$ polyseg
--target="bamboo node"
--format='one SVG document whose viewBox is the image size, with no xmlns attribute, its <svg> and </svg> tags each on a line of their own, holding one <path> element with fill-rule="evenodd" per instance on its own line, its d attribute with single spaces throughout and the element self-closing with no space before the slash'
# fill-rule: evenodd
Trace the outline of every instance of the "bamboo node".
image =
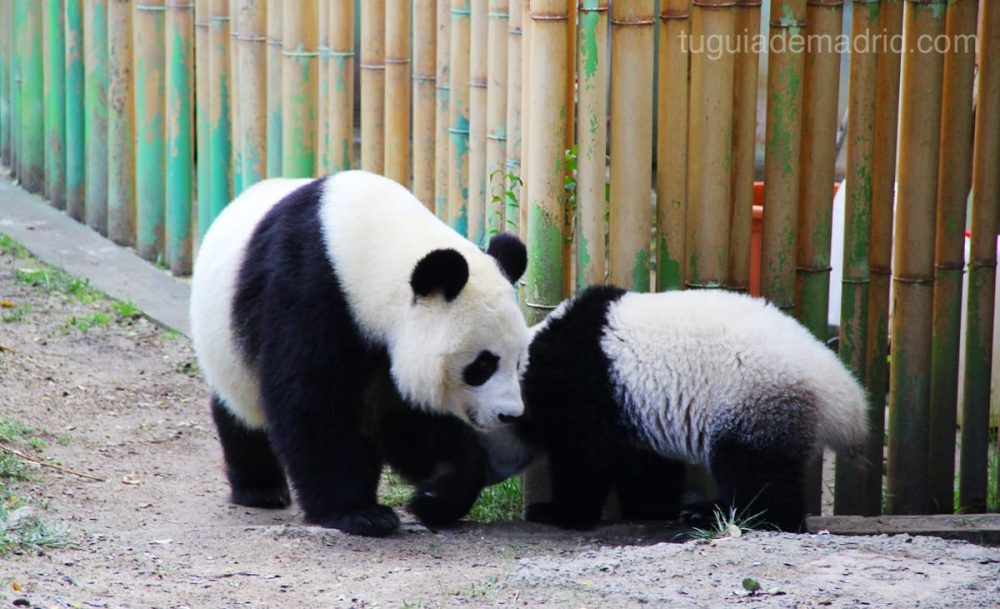
<svg viewBox="0 0 1000 609">
<path fill-rule="evenodd" d="M 254 36 L 233 34 L 233 36 L 237 41 L 248 42 L 266 42 L 267 40 L 266 36 Z"/>
<path fill-rule="evenodd" d="M 345 51 L 339 51 L 330 49 L 327 54 L 332 57 L 352 57 L 356 54 L 351 50 Z"/>
<path fill-rule="evenodd" d="M 553 310 L 557 308 L 559 304 L 551 305 L 531 302 L 526 299 L 525 302 L 525 306 L 533 309 L 546 310 Z"/>
<path fill-rule="evenodd" d="M 167 8 L 178 9 L 194 9 L 194 3 L 166 3 L 164 6 Z"/>
<path fill-rule="evenodd" d="M 449 127 L 447 132 L 462 135 L 468 135 L 470 132 L 468 128 L 463 129 L 454 127 Z"/>
<path fill-rule="evenodd" d="M 966 265 L 962 262 L 952 263 L 935 263 L 934 268 L 938 270 L 945 271 L 964 271 Z"/>
<path fill-rule="evenodd" d="M 891 268 L 885 267 L 869 267 L 869 272 L 871 275 L 884 276 L 891 276 Z"/>
<path fill-rule="evenodd" d="M 975 269 L 995 269 L 997 266 L 997 260 L 986 260 L 972 260 L 968 263 L 968 267 L 970 270 Z"/>
<path fill-rule="evenodd" d="M 414 74 L 412 77 L 412 81 L 423 82 L 436 82 L 437 79 L 435 75 Z"/>
<path fill-rule="evenodd" d="M 319 56 L 319 51 L 293 51 L 283 50 L 282 54 L 287 57 L 298 57 L 313 58 Z"/>
<path fill-rule="evenodd" d="M 602 7 L 587 7 L 581 6 L 577 9 L 579 13 L 599 13 L 606 12 L 610 9 L 607 5 Z"/>
<path fill-rule="evenodd" d="M 462 15 L 467 16 L 471 15 L 471 8 L 467 9 L 461 8 L 451 8 L 450 13 L 454 15 Z"/>
<path fill-rule="evenodd" d="M 870 277 L 860 277 L 856 278 L 848 277 L 843 277 L 841 280 L 841 284 L 854 285 L 862 285 L 871 284 Z"/>
<path fill-rule="evenodd" d="M 910 277 L 898 275 L 893 275 L 892 278 L 894 282 L 903 283 L 903 284 L 920 285 L 933 284 L 934 280 L 934 276 L 916 276 Z"/>
<path fill-rule="evenodd" d="M 491 134 L 487 134 L 486 139 L 490 141 L 505 141 L 507 140 L 506 136 L 495 135 Z"/>
<path fill-rule="evenodd" d="M 565 21 L 569 19 L 568 15 L 559 15 L 537 14 L 531 14 L 530 16 L 532 20 L 541 21 Z"/>
<path fill-rule="evenodd" d="M 489 12 L 487 17 L 495 19 L 504 20 L 509 19 L 509 13 L 503 12 Z"/>
<path fill-rule="evenodd" d="M 830 7 L 842 7 L 846 0 L 807 0 L 807 6 Z"/>
<path fill-rule="evenodd" d="M 383 62 L 386 64 L 392 64 L 396 65 L 403 64 L 407 64 L 411 63 L 410 58 L 390 58 L 386 57 Z"/>
<path fill-rule="evenodd" d="M 725 9 L 734 7 L 740 4 L 737 0 L 731 0 L 728 2 L 720 2 L 709 0 L 693 0 L 692 5 L 698 7 L 706 9 Z"/>
<path fill-rule="evenodd" d="M 509 28 L 508 30 L 508 34 L 512 36 L 522 36 L 523 32 L 522 28 Z"/>
<path fill-rule="evenodd" d="M 229 22 L 231 18 L 227 15 L 214 15 L 209 17 L 209 22 L 215 22 L 219 23 L 224 22 Z"/>
<path fill-rule="evenodd" d="M 796 272 L 807 274 L 815 274 L 824 273 L 832 271 L 832 267 L 828 265 L 824 266 L 796 266 Z"/>
<path fill-rule="evenodd" d="M 451 89 L 450 84 L 448 80 L 441 81 L 447 84 L 440 84 L 436 86 L 436 90 L 443 91 L 449 91 L 449 93 Z"/>
<path fill-rule="evenodd" d="M 383 64 L 370 64 L 362 63 L 358 66 L 362 69 L 366 70 L 383 71 L 385 68 L 384 62 Z"/>
<path fill-rule="evenodd" d="M 627 27 L 651 25 L 655 23 L 655 19 L 616 19 L 612 17 L 609 22 L 613 25 Z"/>
<path fill-rule="evenodd" d="M 689 10 L 683 9 L 672 10 L 663 8 L 658 18 L 662 21 L 679 20 L 689 20 L 691 15 Z"/>
<path fill-rule="evenodd" d="M 157 12 L 161 12 L 165 11 L 165 5 L 147 5 L 137 4 L 133 7 L 138 11 Z"/>
<path fill-rule="evenodd" d="M 471 80 L 467 83 L 470 87 L 480 89 L 486 89 L 488 86 L 487 82 L 482 80 Z"/>
<path fill-rule="evenodd" d="M 684 283 L 685 288 L 704 290 L 722 290 L 726 289 L 725 285 L 720 282 L 711 282 L 705 283 L 686 281 Z"/>
</svg>

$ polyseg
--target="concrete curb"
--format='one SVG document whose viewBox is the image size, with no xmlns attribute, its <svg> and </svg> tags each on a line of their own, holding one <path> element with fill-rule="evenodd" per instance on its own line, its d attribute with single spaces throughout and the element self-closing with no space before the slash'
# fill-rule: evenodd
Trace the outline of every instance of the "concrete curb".
<svg viewBox="0 0 1000 609">
<path fill-rule="evenodd" d="M 50 206 L 47 200 L 22 190 L 6 178 L 0 178 L 0 232 L 8 235 L 21 244 L 37 257 L 47 263 L 89 280 L 96 288 L 117 299 L 133 302 L 151 319 L 159 324 L 189 335 L 190 327 L 188 313 L 190 289 L 187 283 L 137 256 L 134 251 L 117 245 Z"/>
</svg>

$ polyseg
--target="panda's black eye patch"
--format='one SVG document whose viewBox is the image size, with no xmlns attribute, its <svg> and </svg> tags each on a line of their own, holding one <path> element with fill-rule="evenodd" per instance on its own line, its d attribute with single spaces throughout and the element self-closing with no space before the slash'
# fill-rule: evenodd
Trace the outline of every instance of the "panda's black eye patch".
<svg viewBox="0 0 1000 609">
<path fill-rule="evenodd" d="M 474 361 L 466 366 L 463 371 L 463 379 L 465 383 L 471 386 L 482 386 L 496 372 L 500 357 L 488 351 L 483 350 L 479 353 Z"/>
</svg>

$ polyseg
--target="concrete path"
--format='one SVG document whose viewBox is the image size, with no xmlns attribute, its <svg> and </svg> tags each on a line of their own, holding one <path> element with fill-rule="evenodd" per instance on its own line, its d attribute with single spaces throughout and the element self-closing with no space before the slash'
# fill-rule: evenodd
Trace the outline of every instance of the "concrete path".
<svg viewBox="0 0 1000 609">
<path fill-rule="evenodd" d="M 189 335 L 188 305 L 190 289 L 187 283 L 137 256 L 134 251 L 118 246 L 89 228 L 71 219 L 63 212 L 53 209 L 45 199 L 22 190 L 5 177 L 0 177 L 0 233 L 6 234 L 23 245 L 33 254 L 45 262 L 65 270 L 74 275 L 86 278 L 98 289 L 117 299 L 132 302 L 149 317 L 158 323 Z"/>
</svg>

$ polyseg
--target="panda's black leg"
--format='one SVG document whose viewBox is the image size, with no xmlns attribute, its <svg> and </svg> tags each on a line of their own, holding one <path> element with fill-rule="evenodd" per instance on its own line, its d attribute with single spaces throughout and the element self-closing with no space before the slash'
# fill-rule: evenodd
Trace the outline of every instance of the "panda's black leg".
<svg viewBox="0 0 1000 609">
<path fill-rule="evenodd" d="M 219 397 L 213 394 L 211 398 L 211 410 L 221 443 L 226 464 L 227 475 L 231 489 L 231 502 L 240 505 L 262 508 L 283 508 L 288 506 L 291 500 L 284 472 L 273 451 L 266 430 L 257 430 L 249 428 L 236 419 L 222 403 Z"/>
<path fill-rule="evenodd" d="M 683 462 L 664 458 L 654 452 L 643 450 L 629 450 L 622 459 L 620 469 L 615 478 L 615 485 L 621 510 L 621 515 L 624 520 L 672 520 L 678 517 L 685 481 L 685 466 Z"/>
<path fill-rule="evenodd" d="M 611 487 L 612 477 L 611 470 L 607 462 L 593 456 L 589 458 L 579 454 L 564 454 L 550 452 L 549 459 L 552 499 L 551 503 L 540 503 L 529 505 L 525 513 L 526 520 L 559 526 L 568 529 L 586 530 L 595 527 L 600 520 L 604 502 Z"/>
<path fill-rule="evenodd" d="M 733 508 L 745 517 L 762 512 L 764 521 L 785 531 L 800 532 L 804 524 L 805 510 L 802 486 L 805 456 L 776 446 L 754 447 L 736 440 L 719 440 L 713 446 L 710 461 L 710 468 L 720 491 L 720 503 Z"/>
</svg>

